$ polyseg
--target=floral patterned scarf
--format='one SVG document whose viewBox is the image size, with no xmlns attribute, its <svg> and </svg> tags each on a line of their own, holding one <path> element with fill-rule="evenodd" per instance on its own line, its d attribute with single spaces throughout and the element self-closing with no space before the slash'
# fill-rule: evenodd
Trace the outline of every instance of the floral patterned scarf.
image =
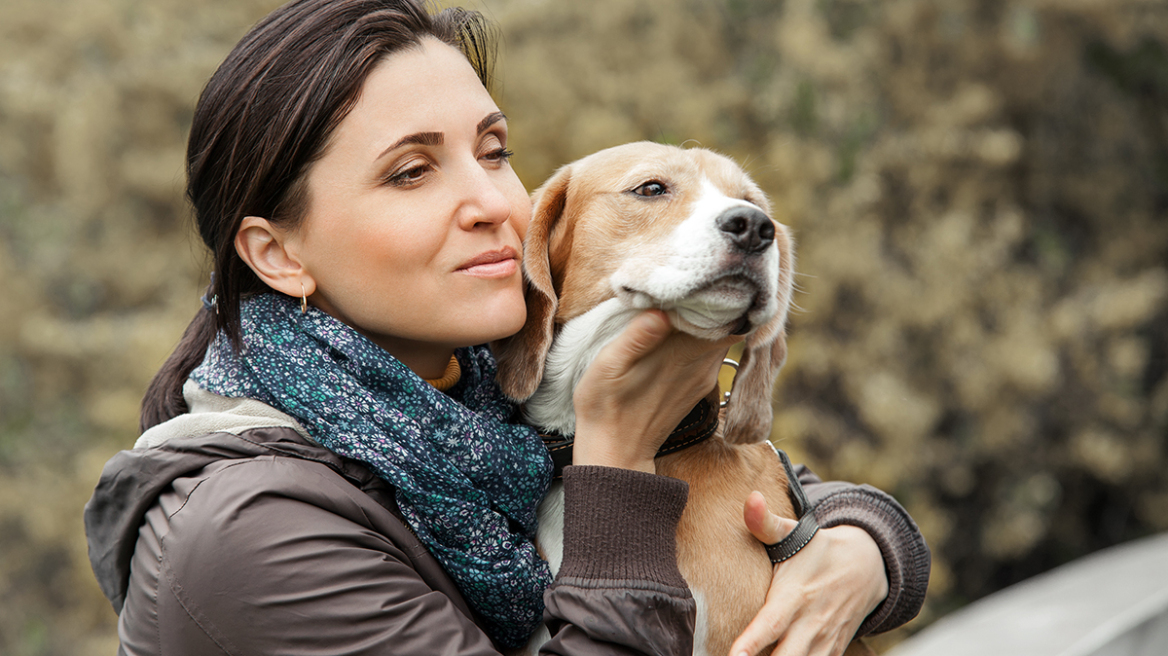
<svg viewBox="0 0 1168 656">
<path fill-rule="evenodd" d="M 550 485 L 551 462 L 543 443 L 532 428 L 509 423 L 515 407 L 503 396 L 495 381 L 496 365 L 487 346 L 460 349 L 455 353 L 463 372 L 461 380 L 446 393 L 439 392 L 382 349 L 350 327 L 314 307 L 302 314 L 298 301 L 279 294 L 263 294 L 246 300 L 241 304 L 242 352 L 237 354 L 224 334 L 220 333 L 191 377 L 201 387 L 225 397 L 256 399 L 296 418 L 319 444 L 342 456 L 361 461 L 395 487 L 399 506 L 409 525 L 444 567 L 485 622 L 488 633 L 502 647 L 522 646 L 543 616 L 543 592 L 552 580 L 547 563 L 539 557 L 530 538 L 536 531 L 536 509 Z"/>
</svg>

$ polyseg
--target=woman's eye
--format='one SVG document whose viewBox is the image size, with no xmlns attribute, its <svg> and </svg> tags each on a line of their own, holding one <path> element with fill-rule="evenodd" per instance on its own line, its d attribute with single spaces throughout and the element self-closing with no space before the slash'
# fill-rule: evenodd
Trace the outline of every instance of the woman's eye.
<svg viewBox="0 0 1168 656">
<path fill-rule="evenodd" d="M 484 155 L 484 158 L 490 161 L 499 162 L 510 160 L 514 154 L 513 151 L 503 148 L 499 148 Z"/>
<path fill-rule="evenodd" d="M 428 169 L 428 165 L 417 165 L 405 169 L 391 175 L 388 179 L 389 184 L 405 186 L 416 182 L 422 178 Z"/>
<path fill-rule="evenodd" d="M 663 195 L 668 192 L 668 188 L 664 183 L 657 181 L 650 181 L 640 185 L 631 190 L 634 194 L 645 197 L 651 197 Z"/>
</svg>

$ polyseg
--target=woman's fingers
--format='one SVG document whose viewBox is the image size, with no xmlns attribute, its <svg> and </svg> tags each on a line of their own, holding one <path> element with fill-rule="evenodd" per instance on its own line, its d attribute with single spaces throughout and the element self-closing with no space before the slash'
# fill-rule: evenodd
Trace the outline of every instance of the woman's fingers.
<svg viewBox="0 0 1168 656">
<path fill-rule="evenodd" d="M 660 347 L 672 331 L 669 321 L 665 313 L 658 310 L 650 310 L 637 315 L 624 330 L 611 342 L 603 348 L 596 362 L 606 369 L 608 376 L 617 377 L 634 368 L 635 364 Z"/>
<path fill-rule="evenodd" d="M 838 635 L 828 635 L 821 631 L 816 631 L 810 627 L 808 622 L 795 621 L 784 636 L 782 641 L 769 656 L 841 656 L 847 648 L 849 640 Z"/>
<path fill-rule="evenodd" d="M 754 491 L 747 498 L 744 509 L 744 519 L 747 527 L 754 537 L 764 544 L 773 544 L 778 542 L 791 532 L 797 524 L 796 520 L 781 517 L 769 511 L 764 497 L 759 491 Z"/>
<path fill-rule="evenodd" d="M 791 589 L 786 586 L 772 586 L 764 606 L 734 643 L 729 652 L 731 656 L 755 656 L 765 653 L 766 647 L 778 642 L 770 656 L 838 656 L 844 652 L 849 641 L 846 634 L 836 630 L 834 624 L 807 607 L 809 600 L 799 589 Z"/>
<path fill-rule="evenodd" d="M 752 620 L 744 631 L 733 643 L 730 650 L 730 656 L 755 656 L 761 653 L 765 647 L 781 639 L 785 640 L 797 610 L 793 603 L 782 603 L 773 597 L 776 589 L 772 587 L 767 596 L 767 600 L 763 608 Z"/>
</svg>

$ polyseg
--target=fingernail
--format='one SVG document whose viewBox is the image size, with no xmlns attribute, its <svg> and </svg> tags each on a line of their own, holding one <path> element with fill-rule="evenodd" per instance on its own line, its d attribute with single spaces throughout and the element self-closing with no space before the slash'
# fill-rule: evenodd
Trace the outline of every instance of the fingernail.
<svg viewBox="0 0 1168 656">
<path fill-rule="evenodd" d="M 645 323 L 647 327 L 656 330 L 663 331 L 669 327 L 669 322 L 664 313 L 658 310 L 649 310 L 642 313 L 637 319 Z"/>
</svg>

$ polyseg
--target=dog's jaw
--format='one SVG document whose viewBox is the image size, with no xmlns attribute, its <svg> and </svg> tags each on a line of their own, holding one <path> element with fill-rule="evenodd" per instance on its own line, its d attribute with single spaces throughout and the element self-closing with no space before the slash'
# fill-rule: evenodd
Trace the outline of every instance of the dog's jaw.
<svg viewBox="0 0 1168 656">
<path fill-rule="evenodd" d="M 675 328 L 700 338 L 718 340 L 730 334 L 744 334 L 773 318 L 776 309 L 773 294 L 759 291 L 766 288 L 766 284 L 759 284 L 746 275 L 729 275 L 713 281 L 678 299 L 662 298 L 624 285 L 617 293 L 617 297 L 629 307 L 637 309 L 660 309 L 666 312 Z"/>
</svg>

